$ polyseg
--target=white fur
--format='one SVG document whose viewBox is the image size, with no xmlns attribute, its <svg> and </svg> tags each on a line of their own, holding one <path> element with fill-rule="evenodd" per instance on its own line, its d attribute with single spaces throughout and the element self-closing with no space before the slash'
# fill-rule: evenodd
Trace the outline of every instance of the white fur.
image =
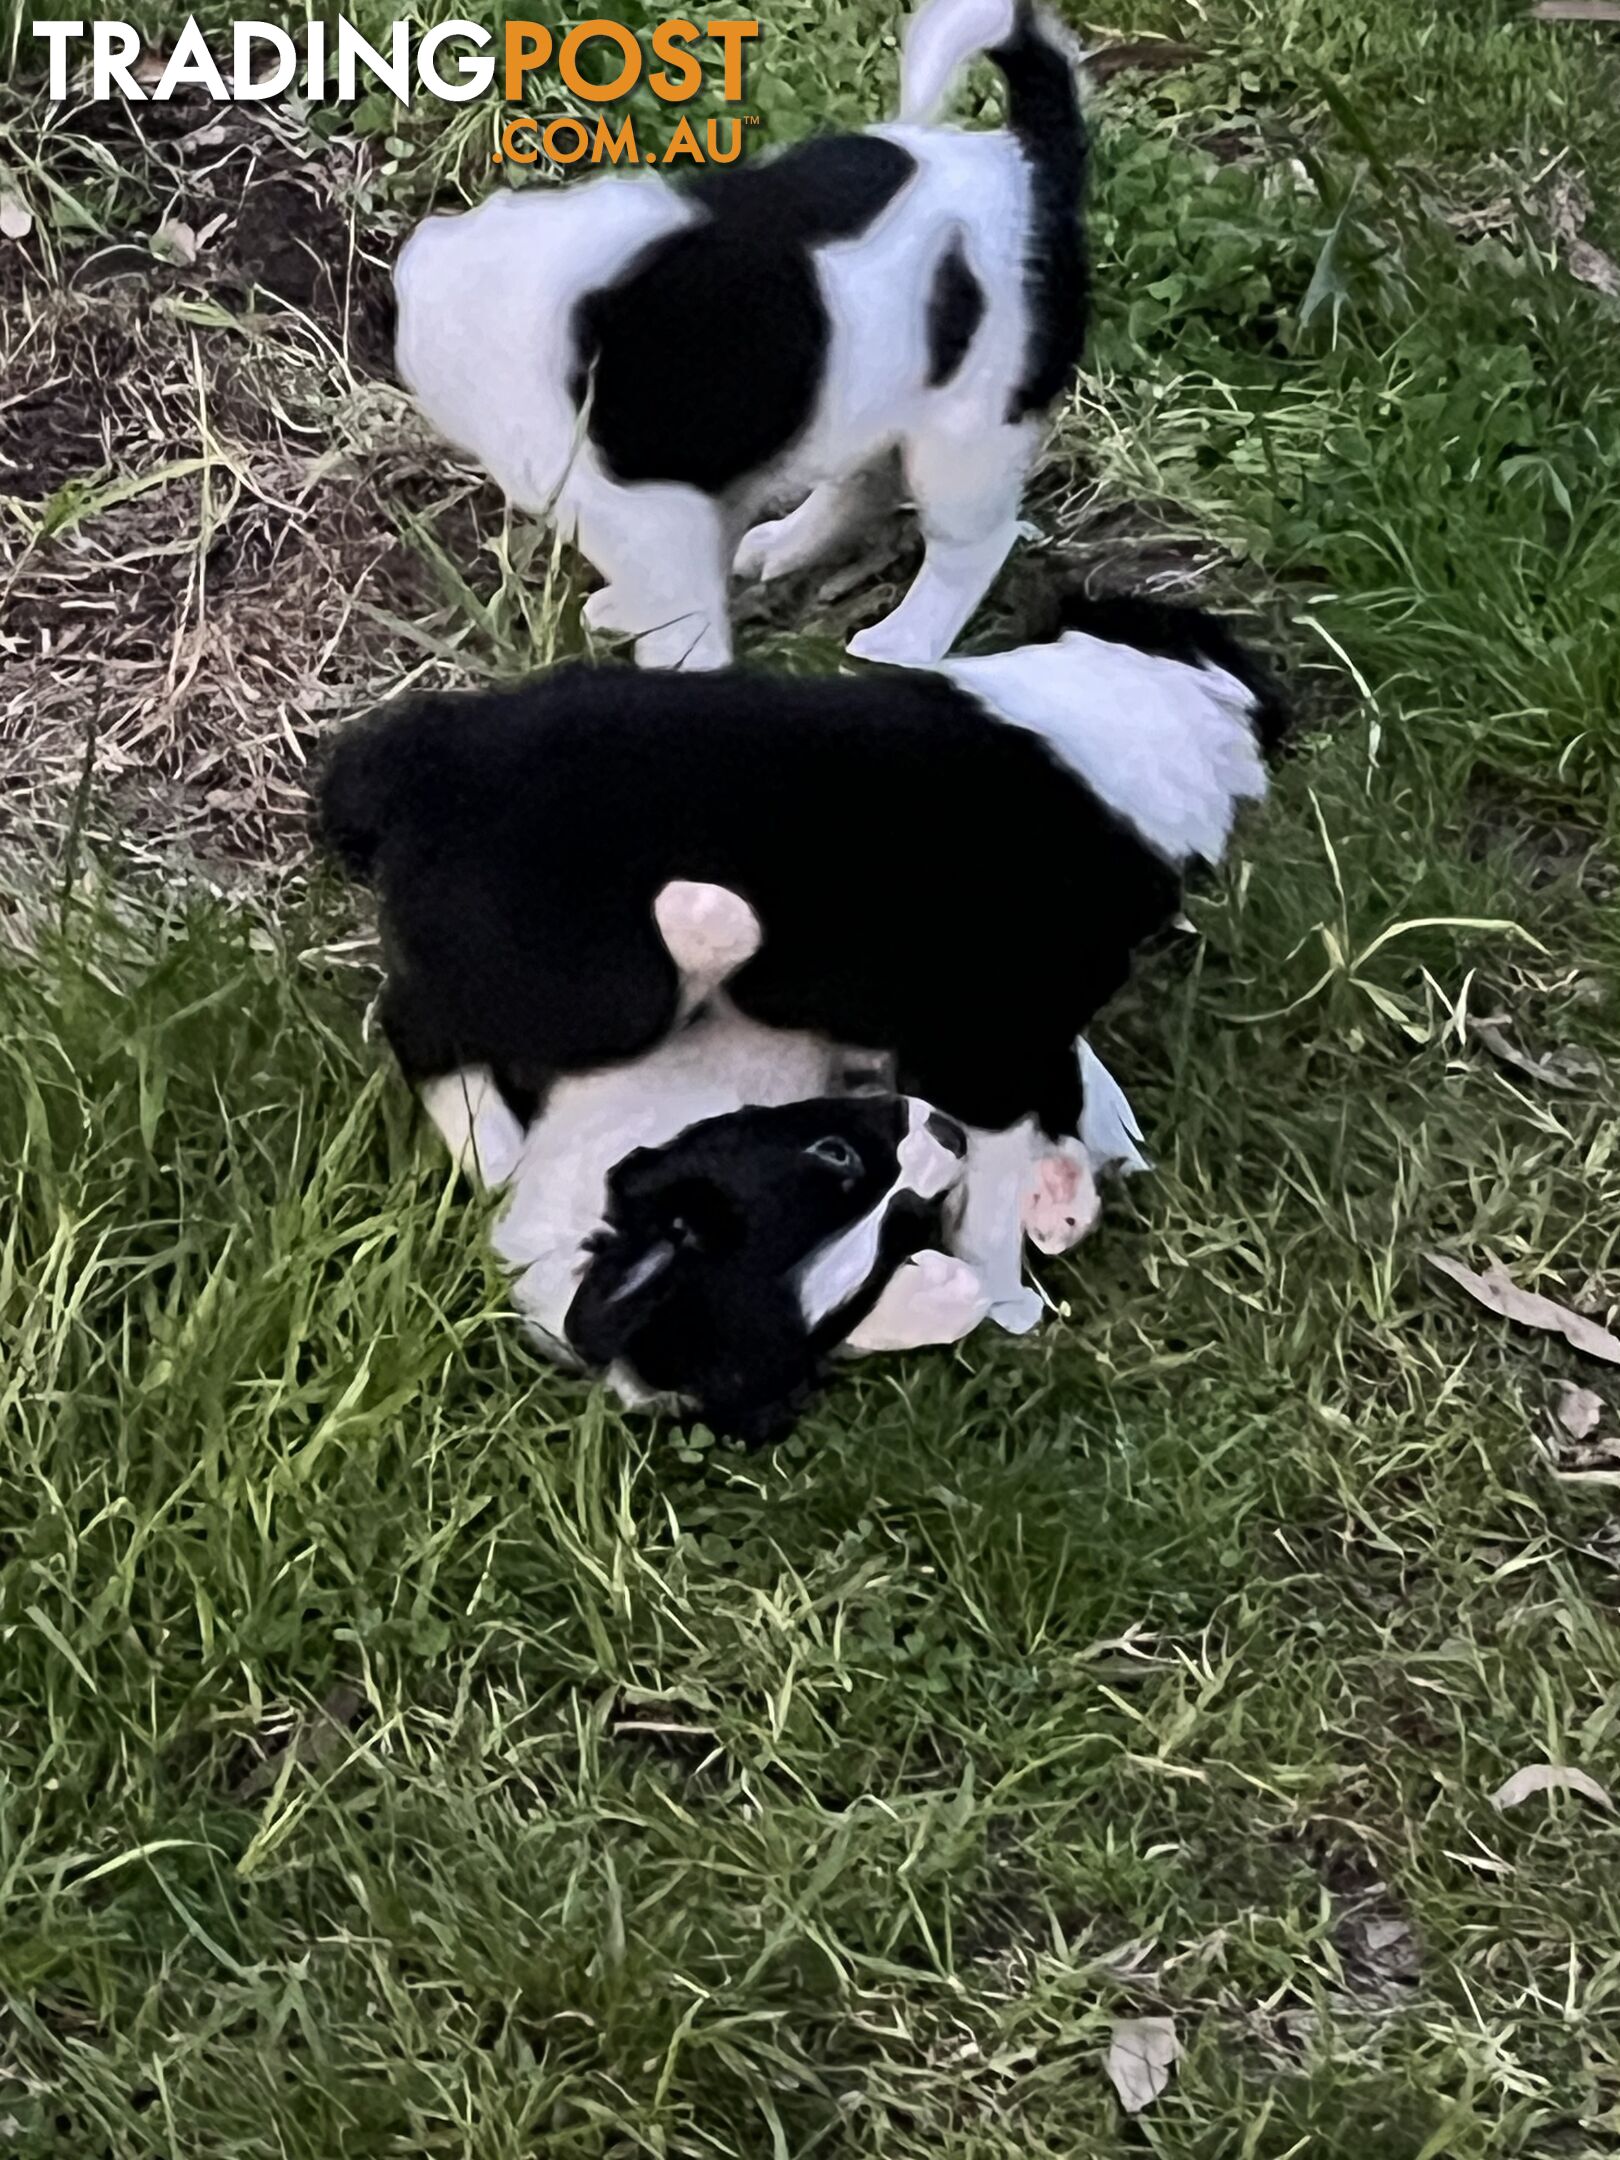
<svg viewBox="0 0 1620 2160">
<path fill-rule="evenodd" d="M 619 484 L 601 466 L 568 393 L 573 311 L 584 294 L 611 283 L 646 246 L 699 214 L 659 173 L 609 174 L 561 189 L 502 190 L 462 215 L 430 218 L 409 239 L 396 266 L 399 371 L 430 421 L 457 447 L 484 465 L 517 506 L 555 519 L 606 580 L 585 608 L 590 627 L 634 636 L 641 665 L 715 667 L 731 657 L 727 586 L 731 570 L 768 577 L 813 564 L 835 544 L 863 506 L 860 477 L 898 447 L 927 545 L 923 568 L 897 609 L 850 642 L 858 657 L 923 665 L 947 652 L 1014 545 L 1022 487 L 1038 446 L 1038 425 L 1004 419 L 1027 354 L 1029 319 L 1025 282 L 1029 169 L 1011 136 L 898 125 L 872 130 L 905 146 L 917 171 L 866 232 L 815 255 L 833 333 L 817 404 L 805 433 L 773 467 L 750 476 L 724 504 L 682 484 Z M 978 44 L 1011 26 L 1010 0 L 936 0 L 918 19 L 908 46 L 906 109 L 925 104 Z M 933 277 L 954 237 L 984 293 L 985 311 L 964 361 L 948 384 L 928 387 L 927 324 Z M 796 500 L 791 516 L 753 524 L 770 505 Z"/>
<path fill-rule="evenodd" d="M 957 1253 L 973 1267 L 983 1283 L 988 1299 L 988 1317 L 1008 1332 L 1022 1335 L 1037 1323 L 1042 1308 L 1038 1294 L 1024 1284 L 1022 1271 L 1023 1209 L 1030 1175 L 1043 1150 L 1035 1121 L 1031 1117 L 1000 1133 L 969 1127 L 965 1210 L 952 1242 Z"/>
<path fill-rule="evenodd" d="M 916 1098 L 909 1098 L 908 1131 L 897 1152 L 897 1176 L 869 1212 L 812 1257 L 801 1274 L 798 1287 L 801 1312 L 812 1327 L 849 1300 L 870 1279 L 877 1262 L 883 1228 L 894 1199 L 907 1192 L 929 1200 L 946 1194 L 963 1179 L 963 1161 L 926 1130 L 932 1106 Z"/>
<path fill-rule="evenodd" d="M 523 1128 L 497 1090 L 492 1075 L 485 1067 L 468 1068 L 428 1081 L 421 1090 L 422 1105 L 442 1136 L 458 1171 L 485 1184 L 499 1184 L 509 1175 L 523 1144 Z"/>
<path fill-rule="evenodd" d="M 675 879 L 662 888 L 654 900 L 654 918 L 667 951 L 681 973 L 681 1018 L 702 1004 L 759 949 L 762 933 L 757 914 L 743 897 L 719 885 Z"/>
<path fill-rule="evenodd" d="M 1106 1066 L 1083 1038 L 1077 1045 L 1084 1093 L 1080 1139 L 1096 1172 L 1117 1169 L 1122 1175 L 1151 1170 L 1152 1164 L 1139 1149 L 1143 1136 L 1128 1099 Z"/>
<path fill-rule="evenodd" d="M 935 119 L 957 74 L 973 57 L 1011 37 L 1016 21 L 1016 0 L 937 0 L 909 19 L 903 39 L 900 114 L 906 120 L 925 124 Z"/>
<path fill-rule="evenodd" d="M 1224 851 L 1239 801 L 1263 799 L 1268 783 L 1252 724 L 1256 701 L 1244 685 L 1220 667 L 1160 657 L 1082 633 L 1069 631 L 1051 644 L 1028 646 L 1005 654 L 945 662 L 940 671 L 1008 722 L 1035 733 L 1166 861 L 1179 869 L 1193 856 L 1217 863 Z"/>
<path fill-rule="evenodd" d="M 987 1316 L 988 1299 L 978 1275 L 967 1262 L 938 1251 L 925 1249 L 906 1260 L 893 1276 L 873 1310 L 847 1337 L 842 1349 L 850 1353 L 890 1352 L 961 1341 Z"/>
<path fill-rule="evenodd" d="M 693 1123 L 752 1105 L 778 1105 L 825 1093 L 833 1078 L 834 1056 L 818 1037 L 764 1029 L 722 1003 L 637 1061 L 555 1082 L 540 1115 L 530 1127 L 506 1180 L 511 1197 L 492 1234 L 496 1254 L 517 1278 L 514 1295 L 521 1314 L 550 1354 L 571 1362 L 562 1324 L 587 1264 L 584 1240 L 603 1223 L 608 1174 L 633 1148 L 666 1144 Z"/>
</svg>

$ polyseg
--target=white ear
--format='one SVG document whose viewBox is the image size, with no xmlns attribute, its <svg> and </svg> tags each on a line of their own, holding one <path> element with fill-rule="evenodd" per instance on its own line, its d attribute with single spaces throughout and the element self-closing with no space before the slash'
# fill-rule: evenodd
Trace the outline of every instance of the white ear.
<svg viewBox="0 0 1620 2160">
<path fill-rule="evenodd" d="M 739 895 L 720 885 L 677 879 L 664 886 L 655 898 L 653 913 L 661 938 L 682 976 L 682 1006 L 687 1012 L 710 996 L 758 950 L 763 939 L 760 922 L 751 905 Z"/>
</svg>

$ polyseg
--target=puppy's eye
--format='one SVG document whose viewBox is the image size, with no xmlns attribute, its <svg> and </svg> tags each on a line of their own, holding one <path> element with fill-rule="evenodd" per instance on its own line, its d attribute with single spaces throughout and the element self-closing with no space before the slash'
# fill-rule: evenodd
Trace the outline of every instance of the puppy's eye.
<svg viewBox="0 0 1620 2160">
<path fill-rule="evenodd" d="M 812 1143 L 805 1151 L 809 1156 L 844 1175 L 858 1174 L 862 1167 L 861 1159 L 856 1151 L 847 1141 L 835 1136 L 826 1136 Z"/>
</svg>

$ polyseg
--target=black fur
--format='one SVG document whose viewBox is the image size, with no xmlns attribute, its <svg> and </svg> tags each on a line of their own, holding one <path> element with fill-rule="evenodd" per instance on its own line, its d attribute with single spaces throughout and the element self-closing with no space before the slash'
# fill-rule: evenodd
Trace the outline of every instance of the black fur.
<svg viewBox="0 0 1620 2160">
<path fill-rule="evenodd" d="M 652 243 L 617 281 L 589 295 L 576 309 L 573 399 L 589 406 L 588 433 L 604 464 L 620 482 L 682 482 L 716 496 L 780 458 L 811 419 L 826 359 L 831 329 L 811 250 L 830 241 L 852 239 L 876 219 L 915 172 L 915 161 L 904 148 L 879 136 L 845 135 L 810 141 L 757 164 L 706 173 L 685 185 L 707 214 L 685 229 Z"/>
<path fill-rule="evenodd" d="M 691 676 L 572 666 L 506 690 L 412 699 L 342 737 L 319 791 L 322 831 L 378 889 L 388 972 L 382 1019 L 407 1075 L 417 1081 L 473 1063 L 490 1066 L 509 1090 L 542 1091 L 549 1076 L 633 1056 L 660 1040 L 675 1017 L 677 978 L 653 923 L 653 898 L 670 879 L 710 880 L 741 893 L 760 916 L 764 945 L 727 986 L 738 1007 L 759 1021 L 895 1053 L 897 1084 L 971 1125 L 1000 1130 L 1032 1112 L 1053 1138 L 1075 1133 L 1081 1106 L 1073 1042 L 1126 978 L 1133 950 L 1177 909 L 1179 877 L 1031 734 L 1001 722 L 939 676 L 907 670 L 852 678 L 767 678 L 734 670 Z"/>
<path fill-rule="evenodd" d="M 985 313 L 985 294 L 968 263 L 958 236 L 938 263 L 930 295 L 927 330 L 929 357 L 928 386 L 937 388 L 952 379 L 965 358 Z"/>
<path fill-rule="evenodd" d="M 894 1183 L 908 1107 L 891 1096 L 749 1109 L 697 1123 L 661 1149 L 636 1149 L 609 1177 L 606 1224 L 564 1324 L 571 1347 L 593 1369 L 625 1363 L 645 1387 L 682 1398 L 717 1432 L 755 1444 L 781 1437 L 816 1385 L 827 1356 L 870 1311 L 899 1263 L 938 1235 L 943 1203 L 900 1196 L 886 1210 L 875 1268 L 849 1301 L 812 1326 L 804 1318 L 797 1287 L 800 1271 L 819 1249 L 871 1213 Z M 840 1173 L 816 1153 L 829 1135 L 847 1142 L 858 1167 Z"/>
<path fill-rule="evenodd" d="M 1007 82 L 1007 126 L 1022 148 L 1031 170 L 1032 218 L 1025 275 L 1032 325 L 1023 378 L 1010 405 L 1008 418 L 1015 422 L 1052 404 L 1072 382 L 1084 350 L 1087 323 L 1088 265 L 1081 215 L 1087 168 L 1087 142 L 1073 66 L 1068 56 L 1048 37 L 1030 0 L 1021 0 L 1013 36 L 987 54 Z"/>
</svg>

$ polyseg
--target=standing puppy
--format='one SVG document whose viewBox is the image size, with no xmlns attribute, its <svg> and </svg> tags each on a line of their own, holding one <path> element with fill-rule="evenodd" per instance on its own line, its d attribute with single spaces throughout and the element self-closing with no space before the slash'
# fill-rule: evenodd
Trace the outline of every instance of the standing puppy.
<svg viewBox="0 0 1620 2160">
<path fill-rule="evenodd" d="M 691 676 L 572 666 L 500 691 L 412 698 L 359 723 L 338 740 L 320 786 L 320 819 L 328 845 L 378 892 L 387 975 L 381 1019 L 407 1077 L 421 1085 L 479 1065 L 524 1126 L 559 1078 L 645 1057 L 669 1036 L 683 1009 L 681 971 L 657 922 L 657 898 L 675 880 L 716 886 L 745 901 L 761 928 L 759 947 L 725 981 L 729 1004 L 759 1026 L 893 1056 L 897 1087 L 969 1128 L 965 1211 L 951 1248 L 975 1268 L 1001 1325 L 1028 1327 L 1040 1309 L 1020 1277 L 1023 1233 L 1056 1250 L 1082 1230 L 1086 1092 L 1076 1039 L 1127 978 L 1134 949 L 1175 915 L 1187 866 L 1221 859 L 1239 805 L 1266 792 L 1261 751 L 1283 722 L 1262 672 L 1222 626 L 1191 610 L 1076 600 L 1052 641 L 923 670 L 845 677 Z"/>
<path fill-rule="evenodd" d="M 409 239 L 397 266 L 399 372 L 432 423 L 485 466 L 519 507 L 554 516 L 606 580 L 585 611 L 593 626 L 634 636 L 641 666 L 713 668 L 729 660 L 728 575 L 772 578 L 817 562 L 861 513 L 869 470 L 898 447 L 927 545 L 921 572 L 896 610 L 849 645 L 863 659 L 926 665 L 947 653 L 1008 555 L 1044 412 L 1070 383 L 1085 338 L 1086 270 L 1079 216 L 1086 150 L 1072 63 L 1058 35 L 1027 0 L 933 0 L 910 26 L 902 72 L 901 124 L 808 141 L 778 156 L 681 181 L 613 175 L 555 190 L 500 191 L 466 214 L 428 219 Z M 958 69 L 984 50 L 1006 78 L 1008 130 L 977 135 L 928 125 Z M 797 497 L 792 515 L 748 528 L 771 503 Z"/>
</svg>

